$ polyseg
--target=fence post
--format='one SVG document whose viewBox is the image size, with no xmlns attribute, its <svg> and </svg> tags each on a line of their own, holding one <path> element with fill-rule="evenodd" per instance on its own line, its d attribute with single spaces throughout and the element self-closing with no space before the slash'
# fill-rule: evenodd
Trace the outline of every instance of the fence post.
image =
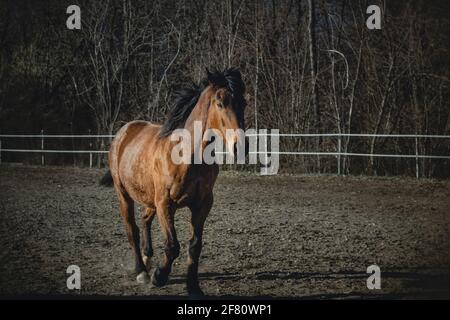
<svg viewBox="0 0 450 320">
<path fill-rule="evenodd" d="M 415 137 L 415 156 L 416 154 L 415 161 L 415 167 L 416 175 L 416 179 L 419 179 L 419 167 L 418 150 L 418 139 L 419 138 Z"/>
<path fill-rule="evenodd" d="M 93 156 L 93 155 L 91 151 L 89 154 L 89 167 L 92 168 Z M 92 145 L 93 147 L 92 141 L 92 137 L 89 137 L 89 149 L 92 151 Z M 91 129 L 89 129 L 89 135 L 91 135 Z"/>
<path fill-rule="evenodd" d="M 1 153 L 2 147 L 2 143 L 0 138 L 0 165 L 2 162 Z"/>
<path fill-rule="evenodd" d="M 97 167 L 100 168 L 101 168 L 102 160 L 102 154 L 100 153 L 98 153 L 97 160 Z M 100 143 L 98 143 L 98 142 L 96 143 L 100 146 L 100 150 L 103 150 L 104 140 L 103 142 L 103 137 L 98 137 L 97 142 L 98 141 L 98 139 L 100 139 Z"/>
<path fill-rule="evenodd" d="M 337 174 L 340 175 L 341 173 L 341 139 L 342 139 L 340 134 L 338 137 L 338 148 L 337 165 Z"/>
<path fill-rule="evenodd" d="M 41 150 L 44 150 L 44 131 L 45 130 L 41 129 Z M 44 152 L 42 152 L 41 155 L 41 165 L 45 166 L 45 161 Z"/>
</svg>

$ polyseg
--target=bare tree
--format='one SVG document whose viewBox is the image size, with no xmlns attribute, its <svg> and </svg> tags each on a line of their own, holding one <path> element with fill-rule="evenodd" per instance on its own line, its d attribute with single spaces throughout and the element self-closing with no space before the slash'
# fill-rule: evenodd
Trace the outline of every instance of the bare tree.
<svg viewBox="0 0 450 320">
<path fill-rule="evenodd" d="M 310 64 L 312 95 L 312 101 L 314 116 L 314 128 L 316 133 L 320 133 L 320 111 L 319 98 L 317 88 L 317 50 L 316 35 L 315 0 L 308 0 L 309 26 L 308 30 L 309 32 L 309 42 Z M 319 136 L 316 140 L 316 144 L 317 152 L 319 152 L 321 138 Z M 317 156 L 317 169 L 320 173 L 320 158 L 321 157 Z"/>
</svg>

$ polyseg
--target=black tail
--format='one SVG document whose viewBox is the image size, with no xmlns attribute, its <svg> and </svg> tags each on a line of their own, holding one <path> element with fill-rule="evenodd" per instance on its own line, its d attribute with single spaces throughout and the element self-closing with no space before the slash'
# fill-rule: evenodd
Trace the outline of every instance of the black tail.
<svg viewBox="0 0 450 320">
<path fill-rule="evenodd" d="M 108 170 L 101 179 L 100 181 L 100 185 L 110 187 L 113 185 L 113 180 L 110 169 Z"/>
</svg>

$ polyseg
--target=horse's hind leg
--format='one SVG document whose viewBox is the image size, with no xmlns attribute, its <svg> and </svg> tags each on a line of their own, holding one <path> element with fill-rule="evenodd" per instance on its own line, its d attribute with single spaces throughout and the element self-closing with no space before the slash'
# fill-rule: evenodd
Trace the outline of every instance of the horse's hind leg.
<svg viewBox="0 0 450 320">
<path fill-rule="evenodd" d="M 117 192 L 119 200 L 120 213 L 124 221 L 128 240 L 130 244 L 135 255 L 135 271 L 137 275 L 137 281 L 140 283 L 146 283 L 150 280 L 145 266 L 143 262 L 140 250 L 140 242 L 139 229 L 135 222 L 134 207 L 134 202 L 127 193 Z"/>
<path fill-rule="evenodd" d="M 154 208 L 146 207 L 143 214 L 142 219 L 144 240 L 143 243 L 143 261 L 148 271 L 150 270 L 151 266 L 151 257 L 153 256 L 153 252 L 151 234 L 151 226 L 156 213 L 156 209 Z"/>
<path fill-rule="evenodd" d="M 179 241 L 178 242 L 174 225 L 174 219 L 175 209 L 167 198 L 157 201 L 156 209 L 159 222 L 162 231 L 165 237 L 165 258 L 162 264 L 157 267 L 152 275 L 152 283 L 156 286 L 160 287 L 166 284 L 172 268 L 173 261 L 178 257 L 180 249 Z"/>
<path fill-rule="evenodd" d="M 212 206 L 213 202 L 213 194 L 208 194 L 201 203 L 189 207 L 192 211 L 191 222 L 191 236 L 189 245 L 188 256 L 187 288 L 188 294 L 191 296 L 203 296 L 203 292 L 200 288 L 198 280 L 198 269 L 199 259 L 202 248 L 202 239 L 204 224 Z"/>
</svg>

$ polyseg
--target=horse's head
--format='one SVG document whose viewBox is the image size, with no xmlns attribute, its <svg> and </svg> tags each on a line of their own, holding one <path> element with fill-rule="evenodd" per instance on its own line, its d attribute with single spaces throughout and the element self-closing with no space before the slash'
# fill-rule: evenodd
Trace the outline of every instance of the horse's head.
<svg viewBox="0 0 450 320">
<path fill-rule="evenodd" d="M 244 132 L 245 128 L 244 112 L 246 104 L 244 96 L 245 90 L 245 86 L 242 80 L 240 72 L 235 69 L 229 69 L 223 72 L 216 72 L 210 73 L 207 69 L 207 79 L 211 89 L 210 101 L 208 115 L 208 127 L 220 135 L 226 145 L 228 152 L 234 155 L 238 144 L 243 144 L 245 140 Z"/>
</svg>

